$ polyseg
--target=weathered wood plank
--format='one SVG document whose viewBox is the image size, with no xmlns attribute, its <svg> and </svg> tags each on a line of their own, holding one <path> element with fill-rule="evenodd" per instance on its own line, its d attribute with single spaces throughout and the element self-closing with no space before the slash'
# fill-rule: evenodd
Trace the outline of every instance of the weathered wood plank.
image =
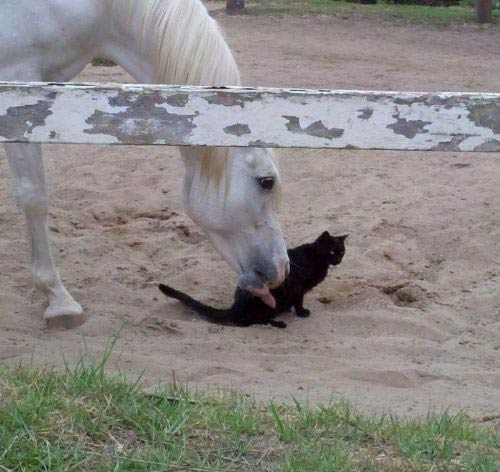
<svg viewBox="0 0 500 472">
<path fill-rule="evenodd" d="M 280 147 L 479 151 L 500 152 L 500 93 L 448 93 L 378 92 L 283 89 L 224 88 L 123 84 L 98 85 L 94 84 L 0 83 L 0 142 L 26 142 L 161 145 L 242 146 Z"/>
</svg>

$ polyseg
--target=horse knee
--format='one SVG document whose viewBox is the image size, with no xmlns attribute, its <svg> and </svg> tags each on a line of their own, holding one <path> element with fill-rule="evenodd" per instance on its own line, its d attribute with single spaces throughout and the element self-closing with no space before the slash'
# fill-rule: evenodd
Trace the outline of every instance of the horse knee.
<svg viewBox="0 0 500 472">
<path fill-rule="evenodd" d="M 37 288 L 43 292 L 49 292 L 61 284 L 58 272 L 53 267 L 41 268 L 36 265 L 36 264 L 32 266 L 31 271 L 33 283 Z"/>
<path fill-rule="evenodd" d="M 15 196 L 21 208 L 26 214 L 43 216 L 48 213 L 48 200 L 44 189 L 32 184 L 33 183 L 20 182 L 15 189 Z"/>
</svg>

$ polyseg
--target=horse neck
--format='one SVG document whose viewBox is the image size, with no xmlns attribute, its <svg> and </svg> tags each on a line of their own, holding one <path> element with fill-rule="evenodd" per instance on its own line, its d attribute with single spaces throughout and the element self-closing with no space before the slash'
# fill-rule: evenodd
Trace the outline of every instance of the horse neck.
<svg viewBox="0 0 500 472">
<path fill-rule="evenodd" d="M 207 10 L 199 0 L 106 0 L 110 19 L 109 39 L 105 44 L 103 54 L 116 62 L 141 83 L 162 83 L 186 85 L 240 85 L 240 74 L 232 54 L 217 24 L 208 14 Z M 218 179 L 230 164 L 228 160 L 224 158 L 227 153 L 220 150 L 191 148 L 180 152 L 186 167 L 186 181 L 190 181 L 196 174 L 201 180 L 214 176 Z"/>
<path fill-rule="evenodd" d="M 198 0 L 106 0 L 110 17 L 108 39 L 103 46 L 103 54 L 116 62 L 140 82 L 200 85 L 240 85 L 239 72 L 233 57 L 216 23 L 209 15 L 202 3 Z"/>
</svg>

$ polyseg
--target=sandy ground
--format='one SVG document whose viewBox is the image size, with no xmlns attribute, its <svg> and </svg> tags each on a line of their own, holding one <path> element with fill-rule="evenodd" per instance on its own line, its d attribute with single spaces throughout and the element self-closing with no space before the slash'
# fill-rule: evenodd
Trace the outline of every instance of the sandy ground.
<svg viewBox="0 0 500 472">
<path fill-rule="evenodd" d="M 109 339 L 123 326 L 110 366 L 117 366 L 134 374 L 142 371 L 145 388 L 176 378 L 193 386 L 222 385 L 237 388 L 263 399 L 309 398 L 312 402 L 346 398 L 362 409 L 414 414 L 435 407 L 468 408 L 475 416 L 500 415 L 500 221 L 500 163 L 498 155 L 446 153 L 323 151 L 281 151 L 281 163 L 285 180 L 284 201 L 279 217 L 289 246 L 309 241 L 325 229 L 338 233 L 350 232 L 346 257 L 324 283 L 307 296 L 306 305 L 314 312 L 308 320 L 286 315 L 288 329 L 218 327 L 199 319 L 178 303 L 164 299 L 156 288 L 157 281 L 167 282 L 219 307 L 231 303 L 235 276 L 180 208 L 178 193 L 183 169 L 174 149 L 83 146 L 45 146 L 46 164 L 51 190 L 51 234 L 60 271 L 73 295 L 83 304 L 91 319 L 80 329 L 93 352 L 101 353 Z M 336 18 L 243 18 L 219 16 L 248 84 L 360 89 L 500 91 L 500 28 L 467 26 L 443 29 Z M 24 220 L 13 200 L 5 157 L 0 150 L 0 361 L 10 365 L 25 362 L 62 365 L 62 355 L 73 361 L 83 350 L 80 331 L 50 332 L 41 319 L 46 300 L 30 284 Z M 76 80 L 101 81 L 131 81 L 119 68 L 88 68 Z"/>
</svg>

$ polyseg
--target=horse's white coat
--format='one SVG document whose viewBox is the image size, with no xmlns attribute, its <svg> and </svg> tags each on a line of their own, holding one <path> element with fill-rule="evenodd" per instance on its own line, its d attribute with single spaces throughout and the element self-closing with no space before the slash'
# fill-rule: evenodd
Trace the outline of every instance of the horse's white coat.
<svg viewBox="0 0 500 472">
<path fill-rule="evenodd" d="M 78 74 L 93 57 L 98 56 L 114 60 L 139 81 L 145 83 L 184 83 L 206 85 L 240 85 L 238 69 L 220 31 L 199 0 L 3 0 L 0 4 L 0 81 L 66 81 Z M 271 175 L 280 181 L 270 153 L 257 149 L 230 149 L 223 162 L 217 153 L 208 153 L 192 148 L 181 152 L 185 165 L 184 200 L 187 212 L 206 233 L 217 249 L 239 275 L 240 284 L 264 296 L 269 292 L 267 287 L 282 282 L 288 261 L 281 231 L 275 217 L 272 195 L 259 187 L 257 177 Z M 31 252 L 31 267 L 35 284 L 47 294 L 49 304 L 45 313 L 45 319 L 71 320 L 67 325 L 76 325 L 81 319 L 82 309 L 62 284 L 51 253 L 47 223 L 48 205 L 41 146 L 37 144 L 5 144 L 6 151 L 12 173 L 16 196 L 26 216 Z M 222 168 L 221 176 L 207 175 L 206 169 Z M 226 179 L 229 185 L 219 185 L 218 177 Z M 81 124 L 81 118 L 72 115 L 71 119 Z M 29 97 L 24 105 L 36 105 Z M 217 161 L 219 166 L 206 166 Z M 34 117 L 31 126 L 37 129 Z"/>
<path fill-rule="evenodd" d="M 277 89 L 219 88 L 182 86 L 68 84 L 0 83 L 0 141 L 21 142 L 133 144 L 338 148 L 412 150 L 500 151 L 500 93 L 438 93 L 329 91 Z M 24 124 L 23 120 L 31 117 L 37 121 Z"/>
</svg>

